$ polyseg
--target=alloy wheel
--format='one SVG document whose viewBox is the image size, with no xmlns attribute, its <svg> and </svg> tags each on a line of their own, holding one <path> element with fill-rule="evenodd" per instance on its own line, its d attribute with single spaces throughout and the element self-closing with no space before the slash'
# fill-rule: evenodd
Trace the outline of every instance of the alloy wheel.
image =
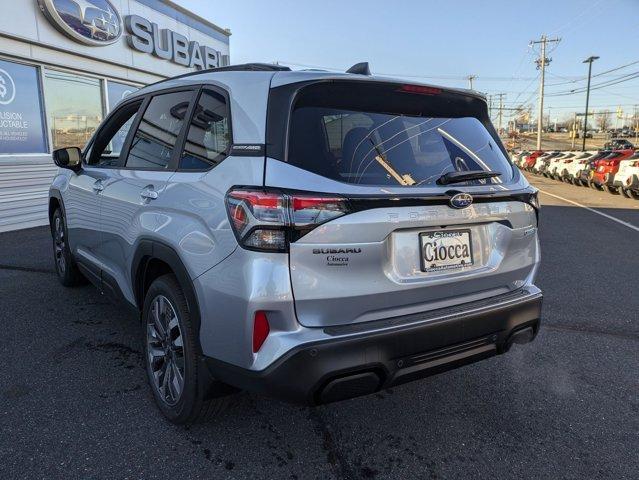
<svg viewBox="0 0 639 480">
<path fill-rule="evenodd" d="M 64 253 L 65 249 L 65 243 L 64 226 L 62 218 L 60 216 L 56 216 L 54 224 L 54 249 L 55 261 L 58 268 L 60 274 L 64 275 L 66 268 L 66 262 Z"/>
<path fill-rule="evenodd" d="M 151 375 L 154 388 L 165 403 L 171 406 L 178 402 L 182 394 L 184 387 L 185 362 L 183 337 L 176 310 L 166 296 L 158 295 L 152 301 L 147 320 L 147 360 Z"/>
</svg>

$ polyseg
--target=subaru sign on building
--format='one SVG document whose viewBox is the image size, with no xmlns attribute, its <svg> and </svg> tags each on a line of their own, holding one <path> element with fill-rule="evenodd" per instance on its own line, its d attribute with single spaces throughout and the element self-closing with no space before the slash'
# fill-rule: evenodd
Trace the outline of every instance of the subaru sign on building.
<svg viewBox="0 0 639 480">
<path fill-rule="evenodd" d="M 0 232 L 47 223 L 47 195 L 49 182 L 55 171 L 51 156 L 52 149 L 69 146 L 83 146 L 105 116 L 124 98 L 142 86 L 173 76 L 193 71 L 223 66 L 229 64 L 229 42 L 230 32 L 168 0 L 0 0 L 3 12 L 0 16 Z"/>
</svg>

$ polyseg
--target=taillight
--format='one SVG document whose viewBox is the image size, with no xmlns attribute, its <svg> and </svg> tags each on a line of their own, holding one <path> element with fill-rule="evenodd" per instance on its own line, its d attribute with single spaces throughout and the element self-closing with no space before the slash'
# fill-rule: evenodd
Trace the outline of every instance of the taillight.
<svg viewBox="0 0 639 480">
<path fill-rule="evenodd" d="M 571 159 L 567 160 L 565 160 L 564 163 L 569 164 L 567 163 L 571 163 L 574 161 Z"/>
<path fill-rule="evenodd" d="M 639 161 L 636 161 L 632 163 L 631 166 L 634 167 L 639 167 Z"/>
<path fill-rule="evenodd" d="M 268 336 L 270 332 L 270 326 L 265 312 L 261 311 L 257 311 L 254 317 L 253 340 L 252 344 L 253 348 L 253 352 L 256 353 L 260 350 L 263 344 Z"/>
<path fill-rule="evenodd" d="M 419 85 L 403 84 L 399 89 L 400 92 L 417 94 L 426 95 L 438 95 L 442 93 L 442 90 L 439 88 Z"/>
<path fill-rule="evenodd" d="M 264 190 L 234 189 L 227 194 L 227 208 L 232 227 L 240 244 L 245 248 L 264 251 L 286 252 L 290 243 L 321 224 L 346 214 L 349 210 L 346 200 L 340 197 L 305 194 L 291 194 Z"/>
</svg>

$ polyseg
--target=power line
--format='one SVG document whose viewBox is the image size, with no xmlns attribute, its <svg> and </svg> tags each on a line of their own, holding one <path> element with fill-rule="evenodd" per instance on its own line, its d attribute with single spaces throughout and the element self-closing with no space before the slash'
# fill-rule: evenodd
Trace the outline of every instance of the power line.
<svg viewBox="0 0 639 480">
<path fill-rule="evenodd" d="M 603 76 L 615 71 L 617 71 L 639 63 L 639 60 L 632 62 L 597 74 L 592 76 L 592 78 Z M 561 82 L 557 83 L 549 84 L 546 86 L 554 86 L 567 84 L 574 83 L 585 80 L 588 78 L 585 76 L 578 79 L 573 80 L 569 80 L 565 82 Z M 568 77 L 562 77 L 558 76 L 559 78 L 563 78 L 568 79 Z M 549 72 L 551 75 L 556 76 L 551 73 Z"/>
<path fill-rule="evenodd" d="M 596 7 L 600 5 L 604 0 L 598 0 L 593 2 L 590 6 L 584 9 L 577 15 L 576 15 L 565 24 L 555 30 L 550 33 L 552 34 L 556 34 L 570 27 L 572 27 L 567 30 L 572 30 L 577 25 L 581 24 L 584 16 Z M 581 20 L 578 22 L 576 21 Z"/>
<path fill-rule="evenodd" d="M 443 74 L 435 75 L 419 75 L 394 72 L 373 72 L 377 75 L 412 78 L 418 78 L 440 80 L 468 80 L 468 76 L 466 75 Z M 319 69 L 337 72 L 344 72 L 345 68 L 340 68 L 292 62 L 284 60 L 277 60 L 277 63 L 287 65 L 299 67 Z M 487 81 L 533 81 L 538 80 L 539 76 L 533 77 L 496 76 L 481 76 L 482 80 Z"/>
<path fill-rule="evenodd" d="M 639 78 L 639 71 L 621 76 L 614 80 L 610 80 L 602 82 L 598 84 L 591 86 L 590 90 L 596 90 L 614 85 Z M 551 97 L 562 96 L 577 94 L 586 92 L 587 89 L 584 87 L 580 87 L 575 89 L 547 94 Z"/>
</svg>

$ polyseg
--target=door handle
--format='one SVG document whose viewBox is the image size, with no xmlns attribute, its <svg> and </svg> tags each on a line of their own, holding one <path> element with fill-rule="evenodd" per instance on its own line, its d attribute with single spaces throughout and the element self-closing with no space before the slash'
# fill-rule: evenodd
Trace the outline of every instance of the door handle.
<svg viewBox="0 0 639 480">
<path fill-rule="evenodd" d="M 98 193 L 104 190 L 105 187 L 104 186 L 102 182 L 102 180 L 97 180 L 93 185 L 93 190 L 97 193 Z"/>
<path fill-rule="evenodd" d="M 150 187 L 147 187 L 141 191 L 140 196 L 145 199 L 153 200 L 158 198 L 158 192 L 154 190 Z"/>
</svg>

